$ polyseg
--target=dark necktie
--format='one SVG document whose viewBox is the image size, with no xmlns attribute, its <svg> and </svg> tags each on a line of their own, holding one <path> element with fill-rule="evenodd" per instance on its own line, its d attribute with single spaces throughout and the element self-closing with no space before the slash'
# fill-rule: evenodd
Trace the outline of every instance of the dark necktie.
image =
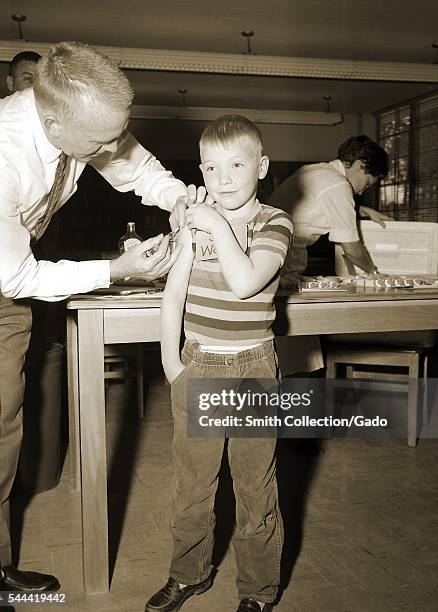
<svg viewBox="0 0 438 612">
<path fill-rule="evenodd" d="M 48 195 L 46 211 L 40 219 L 38 219 L 35 230 L 35 240 L 39 240 L 42 236 L 47 228 L 54 213 L 58 210 L 60 202 L 60 198 L 62 191 L 66 173 L 66 164 L 68 157 L 64 152 L 61 152 L 55 174 L 54 182 Z"/>
</svg>

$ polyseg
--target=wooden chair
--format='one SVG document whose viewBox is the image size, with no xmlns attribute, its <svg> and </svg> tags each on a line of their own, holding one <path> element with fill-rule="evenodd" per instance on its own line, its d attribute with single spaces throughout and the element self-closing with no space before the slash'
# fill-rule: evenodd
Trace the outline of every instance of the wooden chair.
<svg viewBox="0 0 438 612">
<path fill-rule="evenodd" d="M 125 392 L 126 394 L 127 380 L 136 378 L 137 399 L 137 413 L 139 418 L 143 418 L 145 409 L 144 404 L 144 368 L 143 353 L 144 345 L 140 343 L 136 344 L 129 344 L 105 345 L 104 354 L 104 373 L 105 387 L 112 380 L 123 380 L 125 384 Z"/>
<path fill-rule="evenodd" d="M 387 391 L 403 391 L 407 393 L 408 398 L 408 443 L 409 447 L 415 447 L 417 442 L 417 426 L 419 414 L 418 403 L 421 385 L 424 385 L 423 408 L 426 412 L 425 416 L 427 419 L 427 409 L 425 388 L 427 381 L 429 352 L 423 347 L 385 347 L 361 345 L 350 345 L 326 344 L 326 378 L 333 379 L 337 377 L 337 367 L 342 364 L 346 366 L 346 377 L 372 380 L 372 388 Z M 394 372 L 392 368 L 397 368 L 405 372 Z"/>
</svg>

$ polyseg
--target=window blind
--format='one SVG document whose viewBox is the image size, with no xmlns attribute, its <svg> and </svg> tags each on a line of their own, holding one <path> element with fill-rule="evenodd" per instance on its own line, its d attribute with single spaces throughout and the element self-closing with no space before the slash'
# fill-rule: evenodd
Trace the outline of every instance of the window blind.
<svg viewBox="0 0 438 612">
<path fill-rule="evenodd" d="M 379 209 L 399 220 L 427 221 L 438 222 L 438 94 L 415 100 L 393 109 L 378 113 L 378 142 L 388 153 L 390 164 L 388 176 L 379 185 Z"/>
</svg>

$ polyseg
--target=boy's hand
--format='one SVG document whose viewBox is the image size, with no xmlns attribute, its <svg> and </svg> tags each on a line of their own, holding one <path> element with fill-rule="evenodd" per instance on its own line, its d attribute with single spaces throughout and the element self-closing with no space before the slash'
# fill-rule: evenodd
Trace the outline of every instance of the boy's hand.
<svg viewBox="0 0 438 612">
<path fill-rule="evenodd" d="M 170 384 L 171 384 L 176 380 L 179 375 L 185 368 L 185 367 L 181 361 L 174 367 L 170 368 L 166 368 L 166 377 L 169 383 Z"/>
<path fill-rule="evenodd" d="M 187 195 L 178 197 L 175 206 L 170 216 L 169 222 L 172 230 L 183 227 L 186 222 L 186 208 L 198 204 L 204 203 L 207 205 L 212 205 L 215 201 L 208 195 L 204 186 L 197 187 L 192 184 L 187 187 Z"/>
<path fill-rule="evenodd" d="M 204 204 L 198 204 L 187 209 L 186 214 L 186 222 L 189 229 L 198 229 L 209 233 L 213 233 L 214 229 L 218 227 L 218 224 L 226 223 L 225 218 L 212 207 Z"/>
</svg>

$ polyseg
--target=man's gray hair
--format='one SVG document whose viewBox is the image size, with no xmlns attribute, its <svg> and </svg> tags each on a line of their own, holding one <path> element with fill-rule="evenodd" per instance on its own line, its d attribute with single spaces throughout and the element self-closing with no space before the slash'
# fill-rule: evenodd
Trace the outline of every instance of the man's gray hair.
<svg viewBox="0 0 438 612">
<path fill-rule="evenodd" d="M 106 56 L 87 44 L 79 42 L 61 42 L 51 47 L 48 54 L 39 61 L 34 83 L 35 98 L 38 104 L 45 109 L 55 112 L 60 118 L 65 120 L 76 119 L 85 124 L 96 121 L 105 116 L 105 110 L 125 111 L 131 106 L 134 95 L 133 90 L 125 74 Z"/>
</svg>

